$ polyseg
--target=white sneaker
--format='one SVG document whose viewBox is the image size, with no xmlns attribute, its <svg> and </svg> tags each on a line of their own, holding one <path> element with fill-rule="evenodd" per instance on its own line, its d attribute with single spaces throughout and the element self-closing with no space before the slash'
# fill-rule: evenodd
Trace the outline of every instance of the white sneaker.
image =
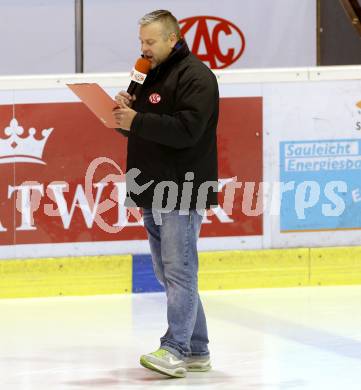
<svg viewBox="0 0 361 390">
<path fill-rule="evenodd" d="M 185 359 L 186 367 L 187 371 L 196 372 L 202 372 L 209 371 L 211 368 L 210 356 L 208 355 L 206 356 L 191 356 Z"/>
</svg>

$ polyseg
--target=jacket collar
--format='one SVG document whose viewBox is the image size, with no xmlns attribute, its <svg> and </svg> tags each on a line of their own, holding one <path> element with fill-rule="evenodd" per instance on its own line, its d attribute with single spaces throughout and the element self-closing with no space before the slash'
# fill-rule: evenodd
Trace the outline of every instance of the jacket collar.
<svg viewBox="0 0 361 390">
<path fill-rule="evenodd" d="M 152 68 L 151 73 L 157 73 L 166 69 L 173 65 L 174 63 L 178 62 L 190 54 L 190 51 L 186 42 L 184 39 L 180 39 L 172 50 L 170 54 L 166 60 L 153 69 Z"/>
</svg>

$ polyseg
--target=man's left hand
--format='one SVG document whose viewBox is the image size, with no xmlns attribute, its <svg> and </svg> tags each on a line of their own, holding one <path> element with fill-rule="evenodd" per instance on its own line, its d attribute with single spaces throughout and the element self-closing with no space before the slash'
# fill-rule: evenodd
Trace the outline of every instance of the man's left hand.
<svg viewBox="0 0 361 390">
<path fill-rule="evenodd" d="M 136 111 L 130 108 L 123 103 L 119 101 L 119 108 L 115 109 L 113 112 L 118 127 L 124 130 L 128 130 L 129 131 L 133 120 L 137 113 Z"/>
</svg>

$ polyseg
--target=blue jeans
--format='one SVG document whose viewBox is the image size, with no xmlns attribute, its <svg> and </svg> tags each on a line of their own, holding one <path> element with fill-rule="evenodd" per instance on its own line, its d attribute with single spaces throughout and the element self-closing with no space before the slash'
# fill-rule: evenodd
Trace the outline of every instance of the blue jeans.
<svg viewBox="0 0 361 390">
<path fill-rule="evenodd" d="M 205 356 L 209 354 L 208 347 L 208 336 L 206 320 L 202 304 L 198 292 L 198 264 L 197 241 L 201 227 L 202 217 L 196 210 L 190 210 L 186 216 L 177 210 L 169 212 L 161 212 L 154 209 L 143 209 L 144 223 L 148 235 L 155 274 L 159 282 L 165 288 L 167 299 L 167 310 L 168 330 L 161 339 L 161 347 L 181 358 L 192 356 Z"/>
</svg>

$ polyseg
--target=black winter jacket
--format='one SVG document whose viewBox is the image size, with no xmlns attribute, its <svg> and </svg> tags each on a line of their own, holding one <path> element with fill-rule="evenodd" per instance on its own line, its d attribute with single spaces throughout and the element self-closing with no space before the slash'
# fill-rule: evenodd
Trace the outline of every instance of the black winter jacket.
<svg viewBox="0 0 361 390">
<path fill-rule="evenodd" d="M 181 39 L 173 50 L 168 59 L 150 71 L 143 85 L 136 88 L 136 100 L 132 107 L 137 113 L 128 133 L 127 178 L 127 193 L 133 202 L 126 201 L 126 205 L 130 206 L 135 204 L 139 207 L 148 208 L 183 209 L 208 208 L 217 205 L 217 143 L 216 134 L 219 106 L 219 95 L 216 77 L 199 59 L 190 52 L 185 41 Z"/>
</svg>

